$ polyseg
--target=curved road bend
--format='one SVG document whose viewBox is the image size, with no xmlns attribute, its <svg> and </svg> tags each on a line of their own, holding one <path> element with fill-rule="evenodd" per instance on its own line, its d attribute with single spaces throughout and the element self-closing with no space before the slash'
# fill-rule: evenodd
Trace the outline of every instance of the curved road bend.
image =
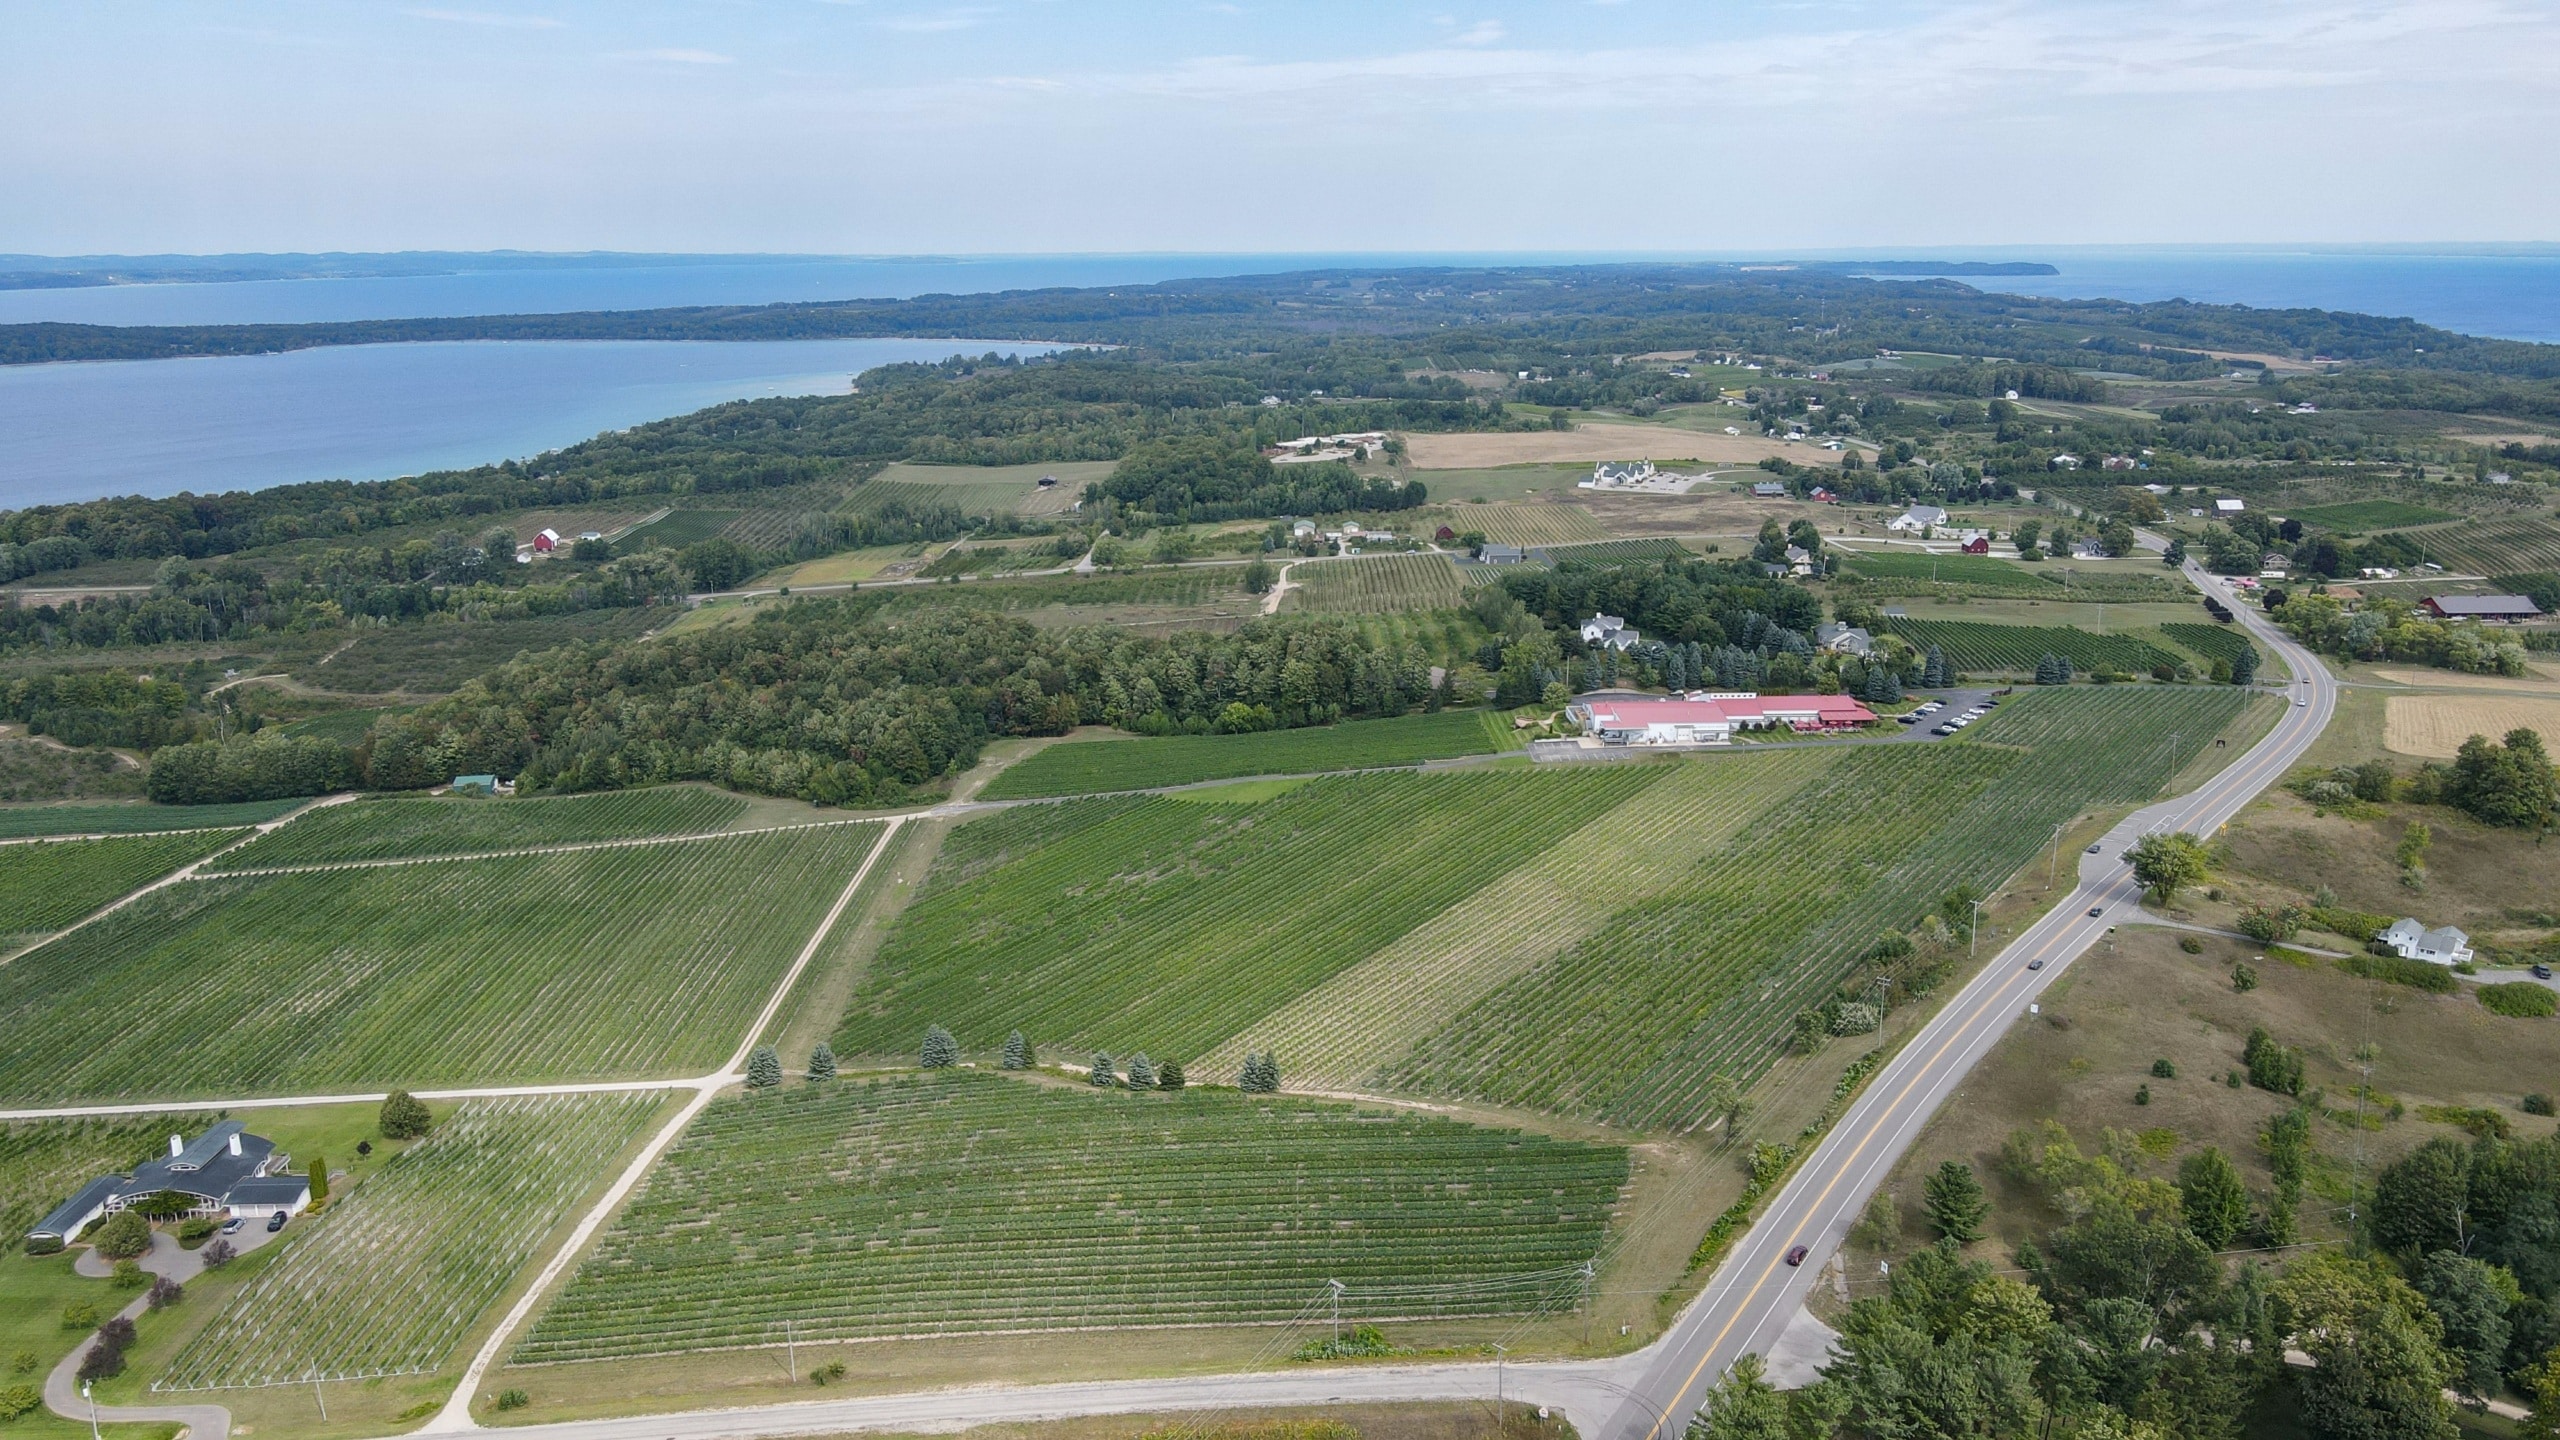
<svg viewBox="0 0 2560 1440">
<path fill-rule="evenodd" d="M 2286 772 L 2321 734 L 2335 709 L 2336 683 L 2315 658 L 2190 561 L 2185 570 L 2196 587 L 2230 604 L 2260 644 L 2276 652 L 2297 677 L 2273 731 L 2193 793 L 2137 810 L 2106 833 L 2098 855 L 2083 854 L 2078 889 L 2004 949 L 1901 1049 L 1739 1241 L 1707 1293 L 1646 1353 L 1631 1395 L 1598 1433 L 1599 1440 L 1656 1440 L 1680 1434 L 1708 1388 L 1742 1353 L 1767 1353 L 1807 1295 L 1822 1265 L 1891 1168 L 1967 1074 L 2044 989 L 2120 920 L 2135 917 L 2139 890 L 2119 855 L 2145 832 L 2178 830 L 2209 836 Z M 1783 1258 L 1797 1244 L 1810 1249 L 1800 1266 L 1788 1267 Z"/>
</svg>

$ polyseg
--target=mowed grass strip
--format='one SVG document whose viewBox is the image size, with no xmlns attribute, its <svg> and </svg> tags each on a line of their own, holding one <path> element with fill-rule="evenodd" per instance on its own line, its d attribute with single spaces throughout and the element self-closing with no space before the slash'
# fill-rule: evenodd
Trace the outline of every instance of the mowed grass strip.
<svg viewBox="0 0 2560 1440">
<path fill-rule="evenodd" d="M 0 968 L 0 1096 L 25 1101 L 230 1095 L 648 1077 L 698 1073 L 722 1062 L 880 833 L 877 824 L 807 827 L 674 844 L 195 881 L 160 891 Z"/>
<path fill-rule="evenodd" d="M 2140 674 L 2159 664 L 2176 664 L 2177 655 L 2131 636 L 2092 633 L 2073 627 L 2012 626 L 1979 622 L 1887 618 L 1882 627 L 1924 651 L 1938 645 L 1956 670 L 1976 672 L 2033 672 L 2045 653 L 2069 659 L 2077 670 L 2085 672 L 2105 669 Z"/>
<path fill-rule="evenodd" d="M 1360 1086 L 1502 983 L 1558 954 L 1604 924 L 1619 908 L 1680 881 L 1703 852 L 1727 841 L 1830 763 L 1834 755 L 1810 750 L 1770 750 L 1697 759 L 1672 766 L 1663 779 L 1568 834 L 1558 833 L 1545 852 L 1244 1031 L 1201 1060 L 1200 1074 L 1233 1075 L 1249 1050 L 1284 1055 L 1291 1084 L 1314 1088 Z"/>
<path fill-rule="evenodd" d="M 1290 774 L 1416 765 L 1428 760 L 1492 753 L 1500 748 L 1477 710 L 1457 710 L 1398 718 L 1347 722 L 1336 726 L 1218 736 L 1184 736 L 1065 742 L 1047 747 L 997 776 L 982 793 L 985 799 L 1040 798 L 1141 789 L 1267 774 Z"/>
<path fill-rule="evenodd" d="M 217 850 L 244 832 L 233 830 L 140 835 L 99 839 L 42 840 L 0 845 L 0 936 L 60 930 L 112 901 Z"/>
<path fill-rule="evenodd" d="M 91 1181 L 108 1172 L 128 1173 L 138 1162 L 166 1155 L 166 1139 L 172 1133 L 197 1134 L 217 1118 L 210 1114 L 158 1114 L 146 1116 L 113 1116 L 0 1124 L 0 1232 L 14 1245 L 28 1228 Z"/>
<path fill-rule="evenodd" d="M 659 1094 L 507 1097 L 464 1102 L 445 1115 L 427 1139 L 401 1154 L 338 1203 L 228 1300 L 221 1312 L 178 1353 L 155 1388 L 173 1390 L 286 1383 L 308 1377 L 420 1372 L 435 1369 L 574 1203 L 609 1178 L 600 1163 L 623 1149 L 664 1100 Z"/>
<path fill-rule="evenodd" d="M 1659 766 L 1592 766 L 1468 774 L 1342 776 L 1315 781 L 1258 804 L 1228 807 L 1168 800 L 1114 801 L 1111 815 L 958 884 L 929 883 L 883 947 L 834 1042 L 842 1054 L 907 1054 L 930 1024 L 948 1026 L 966 1049 L 992 1053 L 1017 1026 L 1035 1041 L 1190 1061 L 1537 855 L 1546 845 L 1663 777 Z M 970 823 L 1005 827 L 1010 815 Z"/>
<path fill-rule="evenodd" d="M 275 866 L 467 853 L 589 841 L 714 832 L 745 814 L 749 804 L 740 797 L 689 786 L 665 786 L 604 794 L 537 798 L 404 798 L 365 800 L 317 809 L 224 857 L 217 869 L 234 870 Z"/>
<path fill-rule="evenodd" d="M 1626 1151 L 1412 1114 L 1210 1090 L 1139 1094 L 1060 1088 L 980 1073 L 947 1073 L 858 1085 L 846 1082 L 718 1101 L 701 1115 L 511 1357 L 519 1364 L 780 1344 L 785 1319 L 797 1340 L 1069 1328 L 1264 1323 L 1291 1318 L 1337 1279 L 1348 1287 L 1343 1313 L 1362 1318 L 1523 1314 L 1573 1293 L 1572 1269 L 1596 1253 L 1627 1175 Z"/>
<path fill-rule="evenodd" d="M 236 829 L 263 823 L 306 803 L 302 798 L 220 805 L 174 806 L 147 804 L 46 805 L 0 806 L 0 839 L 55 835 L 105 834 L 114 835 L 209 829 Z"/>
</svg>

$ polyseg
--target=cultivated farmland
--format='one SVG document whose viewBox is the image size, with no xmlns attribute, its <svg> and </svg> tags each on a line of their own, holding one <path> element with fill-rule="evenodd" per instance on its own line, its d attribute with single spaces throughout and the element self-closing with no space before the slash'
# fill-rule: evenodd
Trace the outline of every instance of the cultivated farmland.
<svg viewBox="0 0 2560 1440">
<path fill-rule="evenodd" d="M 2503 574 L 2560 569 L 2560 525 L 2540 518 L 2465 523 L 2417 536 L 2431 560 L 2481 574 Z"/>
<path fill-rule="evenodd" d="M 2099 600 L 2167 600 L 2181 593 L 2177 583 L 2165 576 L 2114 572 L 2093 574 L 2075 569 L 2066 588 L 2060 566 L 2035 569 L 2003 559 L 1959 554 L 1930 554 L 1891 550 L 1851 550 L 1843 546 L 1837 553 L 1846 557 L 1846 577 L 1879 594 L 1947 592 L 2056 599 L 2066 592 L 2073 598 Z"/>
<path fill-rule="evenodd" d="M 933 606 L 962 605 L 1009 612 L 1037 611 L 1049 607 L 1144 604 L 1155 605 L 1204 605 L 1223 601 L 1242 606 L 1255 601 L 1242 590 L 1243 566 L 1182 567 L 1089 575 L 1044 576 L 947 585 L 912 585 L 886 591 L 885 609 L 900 610 Z"/>
<path fill-rule="evenodd" d="M 721 830 L 747 811 L 747 802 L 736 796 L 688 786 L 666 786 L 593 795 L 525 799 L 419 798 L 368 800 L 317 809 L 224 858 L 217 868 L 227 870 L 372 859 L 453 854 L 656 835 L 697 834 Z"/>
<path fill-rule="evenodd" d="M 1605 540 L 1610 537 L 1607 528 L 1587 510 L 1568 504 L 1530 503 L 1493 503 L 1458 507 L 1432 512 L 1427 518 L 1432 525 L 1446 524 L 1459 534 L 1480 533 L 1493 542 L 1523 546 Z"/>
<path fill-rule="evenodd" d="M 2390 499 L 2366 499 L 2286 511 L 2289 518 L 2334 530 L 2359 532 L 2435 524 L 2461 518 L 2451 513 Z"/>
<path fill-rule="evenodd" d="M 1570 561 L 1604 562 L 1695 558 L 1693 552 L 1676 540 L 1665 538 L 1637 538 L 1541 546 L 1548 558 L 1559 564 Z"/>
<path fill-rule="evenodd" d="M 1445 555 L 1427 552 L 1301 562 L 1291 567 L 1289 600 L 1296 609 L 1340 613 L 1382 613 L 1453 608 L 1461 602 L 1462 591 L 1457 572 Z"/>
<path fill-rule="evenodd" d="M 0 845 L 0 936 L 60 930 L 104 905 L 239 838 L 241 831 L 191 831 L 97 839 L 37 841 Z"/>
<path fill-rule="evenodd" d="M 194 881 L 164 889 L 0 969 L 0 1096 L 33 1101 L 622 1078 L 697 1073 L 721 1062 L 880 833 L 876 824 L 837 824 L 660 845 Z"/>
<path fill-rule="evenodd" d="M 1060 1089 L 984 1074 L 950 1072 L 883 1083 L 826 1085 L 718 1102 L 702 1115 L 512 1357 L 519 1364 L 780 1344 L 787 1319 L 797 1340 L 1031 1329 L 1274 1322 L 1298 1316 L 1340 1279 L 1346 1318 L 1505 1315 L 1572 1301 L 1574 1268 L 1595 1254 L 1628 1169 L 1625 1151 L 1399 1113 L 1201 1090 L 1171 1095 Z"/>
<path fill-rule="evenodd" d="M 2160 664 L 2176 664 L 2177 655 L 2130 636 L 2091 633 L 2072 627 L 2027 627 L 1973 622 L 1887 618 L 1883 628 L 1924 651 L 1933 644 L 1942 648 L 1949 663 L 1960 671 L 2032 673 L 2043 655 L 2048 653 L 2068 658 L 2079 671 L 2108 669 L 2141 674 Z"/>
<path fill-rule="evenodd" d="M 161 1114 L 141 1117 L 95 1117 L 0 1124 L 0 1233 L 13 1245 L 38 1219 L 101 1174 L 126 1171 L 143 1160 L 165 1154 L 166 1137 L 174 1131 L 195 1134 L 214 1121 L 210 1114 Z"/>
<path fill-rule="evenodd" d="M 603 1182 L 600 1162 L 622 1150 L 663 1100 L 655 1094 L 491 1098 L 463 1103 L 444 1116 L 428 1139 L 392 1159 L 231 1297 L 221 1313 L 179 1352 L 154 1390 L 187 1390 L 286 1383 L 317 1373 L 330 1378 L 420 1372 L 435 1368 L 575 1202 Z"/>
<path fill-rule="evenodd" d="M 908 1053 L 929 1024 L 947 1025 L 967 1048 L 992 1052 L 1015 1026 L 1037 1041 L 1190 1060 L 1535 856 L 1551 841 L 1662 777 L 1661 767 L 1631 765 L 1443 775 L 1370 774 L 1316 780 L 1260 804 L 1227 806 L 1164 800 L 1110 801 L 1110 815 L 958 885 L 928 885 L 883 948 L 834 1042 L 841 1053 Z"/>
<path fill-rule="evenodd" d="M 2560 699 L 2488 694 L 2393 696 L 2385 703 L 2384 746 L 2404 755 L 2443 759 L 2455 756 L 2464 740 L 2475 733 L 2495 740 L 2516 728 L 2533 729 L 2541 735 L 2548 750 L 2560 751 Z"/>
<path fill-rule="evenodd" d="M 1510 743 L 1487 726 L 1485 711 L 1461 710 L 1383 720 L 1356 721 L 1334 726 L 1222 736 L 1190 736 L 1073 742 L 1051 745 L 997 776 L 985 789 L 985 799 L 1006 799 L 1098 793 L 1251 776 L 1413 765 L 1428 760 L 1494 752 Z"/>
<path fill-rule="evenodd" d="M 2247 634 L 2235 628 L 2215 624 L 2172 621 L 2159 627 L 2165 636 L 2179 645 L 2209 660 L 2219 659 L 2236 664 L 2240 656 L 2254 645 Z"/>
<path fill-rule="evenodd" d="M 237 829 L 265 822 L 307 802 L 297 799 L 202 806 L 169 806 L 146 804 L 0 806 L 0 840 L 43 835 L 103 834 L 135 834 L 194 829 Z"/>
</svg>

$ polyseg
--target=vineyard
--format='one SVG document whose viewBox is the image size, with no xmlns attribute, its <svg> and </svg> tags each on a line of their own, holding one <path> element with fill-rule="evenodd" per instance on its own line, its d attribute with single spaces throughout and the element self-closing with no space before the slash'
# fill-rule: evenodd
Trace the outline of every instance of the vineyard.
<svg viewBox="0 0 2560 1440">
<path fill-rule="evenodd" d="M 525 1364 L 765 1345 L 841 1338 L 1069 1328 L 1271 1323 L 1296 1317 L 1341 1280 L 1346 1318 L 1514 1315 L 1573 1299 L 1575 1268 L 1596 1253 L 1628 1171 L 1626 1151 L 1404 1113 L 1201 1090 L 1145 1095 L 1043 1087 L 978 1072 L 825 1086 L 719 1101 L 699 1118 L 511 1358 Z"/>
<path fill-rule="evenodd" d="M 43 1100 L 599 1079 L 698 1073 L 721 1062 L 879 834 L 878 826 L 845 823 L 666 845 L 195 881 L 165 889 L 0 968 L 1 1097 Z"/>
<path fill-rule="evenodd" d="M 887 591 L 886 609 L 893 611 L 938 606 L 960 605 L 1011 612 L 1034 611 L 1052 606 L 1149 604 L 1164 605 L 1200 605 L 1223 601 L 1243 606 L 1254 599 L 1242 590 L 1242 566 L 1199 566 L 1077 576 L 1051 576 L 967 583 L 903 586 Z"/>
<path fill-rule="evenodd" d="M 1484 711 L 1461 711 L 1239 735 L 1121 739 L 1053 744 L 998 775 L 982 793 L 986 799 L 1038 798 L 1156 787 L 1249 776 L 1415 765 L 1427 760 L 1494 752 L 1510 743 L 1487 728 Z"/>
<path fill-rule="evenodd" d="M 2333 530 L 2360 532 L 2436 524 L 2459 519 L 2454 514 L 2400 501 L 2385 499 L 2366 499 L 2290 510 L 2287 517 Z"/>
<path fill-rule="evenodd" d="M 1776 1056 L 1793 1015 L 1832 991 L 1882 930 L 1906 929 L 1961 883 L 1988 891 L 2034 855 L 2056 824 L 2090 803 L 2128 803 L 2148 796 L 2237 714 L 2246 697 L 2227 686 L 2072 691 L 2021 696 L 1973 733 L 2032 752 L 1956 741 L 1915 751 L 1894 747 L 1838 752 L 1830 767 L 1723 843 L 1707 849 L 1688 874 L 1623 908 L 1576 946 L 1499 987 L 1418 1047 L 1392 1074 L 1406 1088 L 1581 1113 L 1635 1126 L 1678 1127 L 1699 1122 L 1710 1077 L 1754 1080 Z"/>
<path fill-rule="evenodd" d="M 2478 574 L 2499 574 L 2560 570 L 2560 525 L 2544 519 L 2514 519 L 2467 523 L 2411 538 L 2421 541 L 2429 559 Z"/>
<path fill-rule="evenodd" d="M 1693 558 L 1693 552 L 1676 540 L 1665 538 L 1637 538 L 1541 546 L 1548 559 L 1559 564 L 1571 561 L 1610 562 Z"/>
<path fill-rule="evenodd" d="M 1083 552 L 1060 556 L 1049 541 L 1044 540 L 1033 544 L 1009 547 L 995 545 L 955 546 L 917 572 L 920 577 L 938 579 L 948 576 L 975 574 L 992 575 L 1025 570 L 1053 570 L 1074 565 Z"/>
<path fill-rule="evenodd" d="M 437 1366 L 576 1201 L 603 1182 L 598 1163 L 622 1150 L 662 1102 L 657 1095 L 510 1097 L 463 1102 L 442 1118 L 429 1138 L 389 1161 L 230 1297 L 223 1310 L 177 1354 L 153 1390 L 171 1391 L 282 1384 L 308 1379 L 424 1372 Z"/>
<path fill-rule="evenodd" d="M 1458 534 L 1481 533 L 1491 542 L 1523 546 L 1558 544 L 1609 539 L 1609 529 L 1588 511 L 1574 505 L 1534 503 L 1493 503 L 1460 506 L 1434 511 L 1425 518 L 1432 527 L 1445 523 Z"/>
<path fill-rule="evenodd" d="M 50 932 L 62 929 L 108 903 L 239 838 L 241 831 L 191 831 L 100 839 L 37 841 L 0 845 L 0 936 Z"/>
<path fill-rule="evenodd" d="M 2214 624 L 2187 622 L 2172 622 L 2159 626 L 2164 635 L 2176 644 L 2209 660 L 2217 659 L 2236 664 L 2242 654 L 2254 646 L 2247 634 L 2235 628 Z"/>
<path fill-rule="evenodd" d="M 1456 570 L 1444 555 L 1424 552 L 1300 562 L 1291 568 L 1289 599 L 1297 610 L 1366 614 L 1456 608 L 1463 594 Z"/>
<path fill-rule="evenodd" d="M 834 1042 L 841 1053 L 907 1053 L 930 1024 L 946 1025 L 968 1049 L 992 1052 L 1016 1026 L 1038 1042 L 1190 1060 L 1380 949 L 1663 776 L 1662 766 L 1609 766 L 1437 775 L 1379 774 L 1316 780 L 1260 804 L 1225 807 L 1163 799 L 1113 803 L 1109 817 L 1035 848 L 960 885 L 929 882 L 883 947 Z"/>
<path fill-rule="evenodd" d="M 1963 672 L 2034 672 L 2042 655 L 2051 654 L 2069 659 L 2078 671 L 2111 670 L 2139 674 L 2161 664 L 2176 665 L 2179 656 L 2131 636 L 2092 633 L 2072 627 L 2013 626 L 1978 622 L 1887 618 L 1882 625 L 1887 632 L 1902 637 L 1923 651 L 1938 645 L 1952 666 Z"/>
<path fill-rule="evenodd" d="M 217 869 L 228 870 L 386 858 L 454 854 L 655 835 L 708 833 L 729 825 L 748 810 L 747 802 L 735 796 L 690 786 L 667 786 L 586 796 L 517 799 L 417 798 L 367 800 L 317 809 L 224 857 Z"/>
<path fill-rule="evenodd" d="M 100 1174 L 127 1171 L 142 1160 L 165 1154 L 165 1138 L 175 1130 L 193 1135 L 214 1121 L 213 1115 L 159 1114 L 140 1117 L 97 1117 L 0 1124 L 0 1233 L 14 1245 L 29 1227 Z"/>
<path fill-rule="evenodd" d="M 2055 598 L 2066 588 L 2059 568 L 2032 569 L 2007 560 L 1959 554 L 1931 554 L 1902 551 L 1853 551 L 1843 548 L 1847 577 L 1881 593 L 1970 593 Z M 2112 572 L 2093 574 L 2074 569 L 2067 590 L 2074 599 L 2135 601 L 2175 598 L 2182 588 L 2165 575 L 2157 576 Z"/>
<path fill-rule="evenodd" d="M 268 821 L 307 802 L 300 799 L 197 806 L 168 806 L 152 804 L 121 804 L 0 806 L 0 840 L 53 835 L 98 834 L 136 834 L 199 829 L 239 829 Z"/>
<path fill-rule="evenodd" d="M 1619 909 L 1680 882 L 1700 856 L 1755 822 L 1831 762 L 1831 755 L 1803 750 L 1772 750 L 1677 765 L 1656 783 L 1571 833 L 1557 833 L 1544 853 L 1255 1024 L 1202 1059 L 1204 1072 L 1233 1073 L 1249 1050 L 1286 1055 L 1292 1084 L 1320 1088 L 1357 1088 L 1504 982 L 1552 958 L 1601 927 Z"/>
</svg>

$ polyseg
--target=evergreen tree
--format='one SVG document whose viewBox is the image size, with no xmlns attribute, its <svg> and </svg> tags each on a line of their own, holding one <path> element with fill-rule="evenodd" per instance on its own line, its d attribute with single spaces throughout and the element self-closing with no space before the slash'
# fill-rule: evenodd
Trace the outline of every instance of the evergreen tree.
<svg viewBox="0 0 2560 1440">
<path fill-rule="evenodd" d="M 1001 1067 L 1007 1070 L 1021 1070 L 1030 1068 L 1031 1062 L 1030 1046 L 1022 1031 L 1015 1029 L 1009 1033 L 1002 1050 Z"/>
<path fill-rule="evenodd" d="M 2071 682 L 2075 673 L 2073 663 L 2067 655 L 2058 655 L 2056 659 L 2061 683 L 2067 684 Z"/>
<path fill-rule="evenodd" d="M 2036 669 L 2036 684 L 2046 686 L 2064 684 L 2060 658 L 2048 652 L 2039 658 Z"/>
<path fill-rule="evenodd" d="M 2260 656 L 2253 645 L 2244 643 L 2239 653 L 2231 658 L 2232 684 L 2244 686 L 2253 684 L 2260 661 Z"/>
<path fill-rule="evenodd" d="M 921 1066 L 928 1069 L 947 1068 L 956 1065 L 959 1059 L 959 1049 L 954 1036 L 945 1028 L 937 1024 L 929 1027 L 922 1041 L 920 1059 Z"/>
<path fill-rule="evenodd" d="M 1984 1190 L 1969 1164 L 1951 1158 L 1930 1174 L 1923 1186 L 1924 1209 L 1933 1227 L 1941 1237 L 1963 1244 L 1983 1239 L 1982 1223 L 1991 1208 Z"/>
<path fill-rule="evenodd" d="M 2454 1388 L 2476 1404 L 2496 1397 L 2504 1387 L 2503 1363 L 2512 1333 L 2508 1313 L 2523 1298 L 2513 1276 L 2476 1258 L 2438 1251 L 2427 1256 L 2414 1277 L 2414 1284 L 2441 1324 L 2445 1349 Z"/>
<path fill-rule="evenodd" d="M 1126 1082 L 1129 1089 L 1141 1091 L 1155 1089 L 1157 1082 L 1157 1070 L 1148 1056 L 1142 1050 L 1130 1058 L 1126 1072 Z"/>
<path fill-rule="evenodd" d="M 1280 1073 L 1274 1055 L 1266 1053 L 1249 1054 L 1239 1077 L 1239 1089 L 1247 1093 L 1265 1094 L 1277 1092 L 1280 1082 Z"/>
<path fill-rule="evenodd" d="M 1158 1068 L 1157 1089 L 1168 1092 L 1177 1092 L 1185 1088 L 1186 1079 L 1183 1067 L 1178 1061 L 1166 1061 Z"/>
<path fill-rule="evenodd" d="M 1110 1088 L 1117 1085 L 1114 1058 L 1107 1052 L 1096 1052 L 1092 1059 L 1089 1071 L 1089 1082 L 1096 1087 Z"/>
<path fill-rule="evenodd" d="M 1928 648 L 1924 668 L 1923 686 L 1927 688 L 1943 688 L 1950 684 L 1950 676 L 1944 652 L 1940 646 L 1933 644 Z"/>
<path fill-rule="evenodd" d="M 809 1059 L 807 1075 L 811 1082 L 832 1081 L 837 1075 L 837 1061 L 830 1045 L 824 1041 L 820 1041 L 813 1050 Z"/>
<path fill-rule="evenodd" d="M 2179 1169 L 2179 1186 L 2185 1223 L 2190 1232 L 2209 1249 L 2220 1251 L 2239 1235 L 2248 1220 L 2249 1202 L 2241 1177 L 2229 1157 L 2216 1147 L 2209 1147 L 2186 1158 Z"/>
<path fill-rule="evenodd" d="M 1687 1440 L 1786 1440 L 1790 1433 L 1787 1399 L 1765 1379 L 1765 1367 L 1760 1355 L 1745 1353 L 1735 1360 L 1726 1378 L 1709 1390 L 1687 1430 Z"/>
<path fill-rule="evenodd" d="M 745 1078 L 745 1085 L 751 1089 L 768 1089 L 780 1086 L 783 1076 L 778 1053 L 770 1044 L 754 1047 L 748 1061 Z"/>
<path fill-rule="evenodd" d="M 324 1156 L 315 1152 L 308 1168 L 309 1177 L 310 1203 L 316 1207 L 328 1198 L 329 1192 L 328 1167 Z"/>
</svg>

